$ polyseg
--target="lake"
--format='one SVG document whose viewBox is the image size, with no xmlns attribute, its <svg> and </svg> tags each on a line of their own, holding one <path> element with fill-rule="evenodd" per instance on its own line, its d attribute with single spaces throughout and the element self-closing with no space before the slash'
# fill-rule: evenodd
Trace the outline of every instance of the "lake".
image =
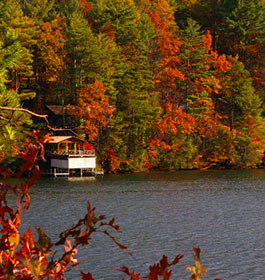
<svg viewBox="0 0 265 280">
<path fill-rule="evenodd" d="M 87 199 L 96 207 L 96 215 L 106 214 L 108 218 L 116 217 L 116 223 L 121 226 L 122 233 L 115 235 L 117 240 L 128 247 L 133 256 L 123 252 L 109 239 L 104 236 L 97 236 L 91 241 L 91 246 L 81 249 L 78 254 L 78 260 L 86 259 L 79 268 L 67 274 L 67 279 L 80 279 L 79 269 L 92 273 L 95 279 L 120 279 L 125 275 L 112 269 L 124 265 L 137 272 L 147 272 L 149 265 L 159 261 L 163 254 L 167 255 L 171 261 L 177 254 L 183 254 L 184 258 L 180 262 L 173 270 L 172 279 L 189 279 L 190 275 L 185 269 L 185 265 L 193 265 L 193 247 L 200 247 L 203 266 L 208 268 L 207 276 L 202 279 L 212 279 L 216 278 L 241 280 L 246 279 L 260 279 L 264 278 L 265 245 L 265 170 L 230 170 L 226 171 L 183 171 L 172 173 L 132 174 L 112 175 L 84 178 L 42 178 L 31 191 L 32 204 L 29 211 L 23 214 L 22 223 L 33 228 L 35 224 L 39 225 L 55 242 L 59 233 L 71 225 L 85 214 Z"/>
</svg>

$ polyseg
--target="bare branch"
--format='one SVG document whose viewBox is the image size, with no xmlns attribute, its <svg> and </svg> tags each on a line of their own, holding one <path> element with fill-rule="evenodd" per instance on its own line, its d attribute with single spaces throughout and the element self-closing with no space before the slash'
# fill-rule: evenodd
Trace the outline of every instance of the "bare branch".
<svg viewBox="0 0 265 280">
<path fill-rule="evenodd" d="M 41 115 L 27 109 L 23 108 L 16 108 L 10 107 L 0 106 L 0 110 L 15 111 L 19 111 L 24 112 L 36 117 L 41 118 L 42 118 L 48 123 L 47 117 L 49 116 L 47 115 Z"/>
<path fill-rule="evenodd" d="M 55 128 L 50 125 L 48 119 L 48 115 L 42 115 L 29 110 L 25 108 L 16 108 L 12 107 L 0 106 L 0 111 L 3 110 L 10 111 L 14 111 L 12 112 L 18 111 L 23 112 L 29 114 L 38 118 L 44 119 L 46 123 L 47 128 L 54 131 L 69 131 L 76 135 L 77 135 L 72 129 L 68 128 Z M 0 115 L 0 119 L 4 120 L 8 120 L 1 116 Z"/>
<path fill-rule="evenodd" d="M 5 120 L 3 121 L 9 122 L 10 120 L 6 118 L 5 118 L 2 116 L 0 116 L 0 120 Z"/>
</svg>

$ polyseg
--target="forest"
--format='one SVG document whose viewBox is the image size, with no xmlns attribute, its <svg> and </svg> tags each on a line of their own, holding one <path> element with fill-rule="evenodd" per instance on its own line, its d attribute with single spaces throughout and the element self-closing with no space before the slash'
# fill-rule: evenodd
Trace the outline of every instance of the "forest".
<svg viewBox="0 0 265 280">
<path fill-rule="evenodd" d="M 0 162 L 8 165 L 17 155 L 17 150 L 22 147 L 26 137 L 31 131 L 46 126 L 41 120 L 32 117 L 26 110 L 44 115 L 47 105 L 71 104 L 76 106 L 74 132 L 79 135 L 85 135 L 86 139 L 95 149 L 99 165 L 107 172 L 131 172 L 138 171 L 222 168 L 254 168 L 261 164 L 265 145 L 265 121 L 264 117 L 265 81 L 265 3 L 259 0 L 49 0 L 1 0 L 0 5 Z"/>
</svg>

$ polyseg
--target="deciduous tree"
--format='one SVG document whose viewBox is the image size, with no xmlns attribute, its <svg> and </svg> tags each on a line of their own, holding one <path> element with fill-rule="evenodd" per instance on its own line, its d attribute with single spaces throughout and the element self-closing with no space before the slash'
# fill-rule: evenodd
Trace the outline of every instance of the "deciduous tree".
<svg viewBox="0 0 265 280">
<path fill-rule="evenodd" d="M 109 122 L 112 117 L 112 113 L 113 109 L 111 108 L 107 97 L 104 95 L 105 91 L 103 84 L 97 81 L 94 82 L 94 83 L 85 87 L 81 89 L 80 96 L 78 102 L 78 108 L 77 117 L 81 118 L 82 123 L 83 131 L 86 134 L 89 141 L 96 141 L 100 129 L 105 127 L 109 125 Z"/>
</svg>

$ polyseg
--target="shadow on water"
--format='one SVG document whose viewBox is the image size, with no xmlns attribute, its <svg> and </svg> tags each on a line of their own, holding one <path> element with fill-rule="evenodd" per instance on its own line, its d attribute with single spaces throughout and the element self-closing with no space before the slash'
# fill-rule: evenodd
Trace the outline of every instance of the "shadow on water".
<svg viewBox="0 0 265 280">
<path fill-rule="evenodd" d="M 265 237 L 265 218 L 263 214 L 265 210 L 265 170 L 221 170 L 219 171 L 184 171 L 171 173 L 128 174 L 99 176 L 95 178 L 42 178 L 31 191 L 32 201 L 30 210 L 23 215 L 24 228 L 37 224 L 41 227 L 55 240 L 59 233 L 71 225 L 84 215 L 87 199 L 95 206 L 97 214 L 106 214 L 109 218 L 116 217 L 117 224 L 121 226 L 122 234 L 117 237 L 120 242 L 128 246 L 133 255 L 132 257 L 116 248 L 112 241 L 102 236 L 98 236 L 93 239 L 90 247 L 81 249 L 79 253 L 79 259 L 87 259 L 87 262 L 81 264 L 81 269 L 86 272 L 90 271 L 96 279 L 121 279 L 122 275 L 111 268 L 125 265 L 140 272 L 146 272 L 149 265 L 155 263 L 165 254 L 171 259 L 178 254 L 184 254 L 184 258 L 179 266 L 174 269 L 173 279 L 188 279 L 189 275 L 185 270 L 185 265 L 192 265 L 192 246 L 201 246 L 203 263 L 208 269 L 208 275 L 203 279 L 212 279 L 216 278 L 241 280 L 246 279 L 261 279 L 265 257 L 264 243 Z M 78 270 L 69 273 L 68 279 L 80 279 Z"/>
</svg>

